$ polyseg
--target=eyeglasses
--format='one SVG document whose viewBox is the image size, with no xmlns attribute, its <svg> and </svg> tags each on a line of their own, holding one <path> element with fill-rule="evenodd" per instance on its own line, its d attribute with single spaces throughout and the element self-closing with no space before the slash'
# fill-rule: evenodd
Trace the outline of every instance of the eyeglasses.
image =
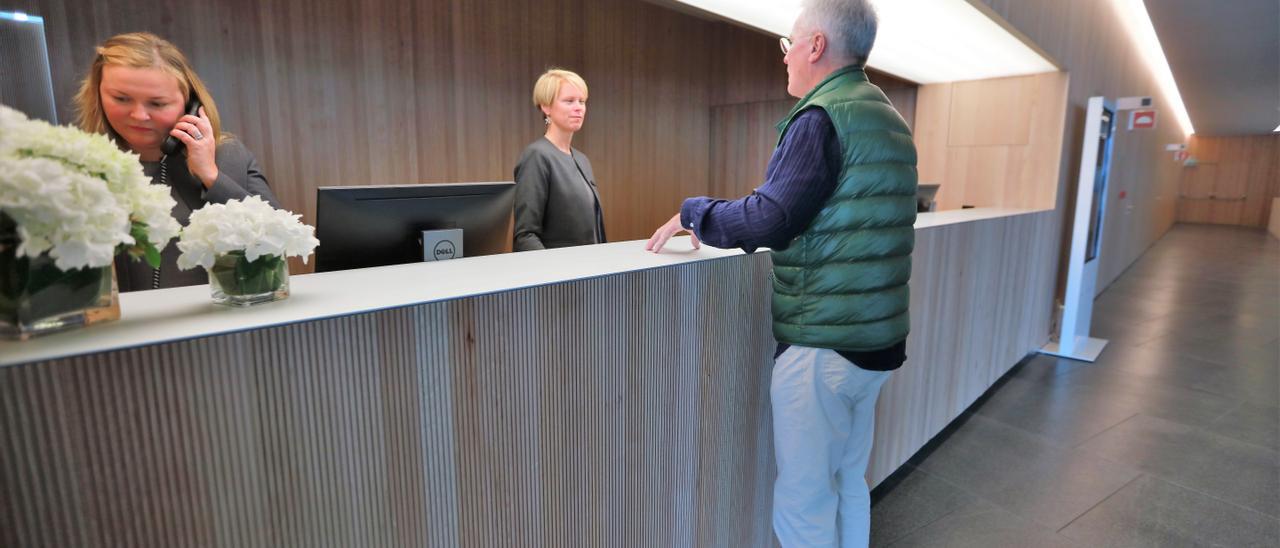
<svg viewBox="0 0 1280 548">
<path fill-rule="evenodd" d="M 794 47 L 795 43 L 791 38 L 784 36 L 779 38 L 779 43 L 782 53 L 785 55 Z M 802 40 L 809 37 L 814 35 L 806 35 Z"/>
</svg>

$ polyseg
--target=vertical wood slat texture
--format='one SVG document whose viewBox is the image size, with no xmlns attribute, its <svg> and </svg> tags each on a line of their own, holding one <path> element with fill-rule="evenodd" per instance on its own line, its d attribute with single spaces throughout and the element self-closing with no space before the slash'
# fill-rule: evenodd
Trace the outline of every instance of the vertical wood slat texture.
<svg viewBox="0 0 1280 548">
<path fill-rule="evenodd" d="M 0 546 L 200 545 L 205 546 L 771 546 L 769 510 L 774 469 L 768 386 L 773 344 L 768 313 L 768 256 L 756 254 L 95 355 L 0 368 Z M 1020 359 L 1047 339 L 1056 216 L 1050 211 L 917 231 L 908 363 L 889 380 L 880 399 L 870 481 L 876 484 L 894 471 Z"/>
<path fill-rule="evenodd" d="M 1280 135 L 1268 134 L 1251 136 L 1219 137 L 1193 136 L 1188 149 L 1190 154 L 1198 160 L 1198 166 L 1181 168 L 1177 214 L 1177 220 L 1181 222 L 1237 225 L 1263 228 L 1268 226 L 1272 198 L 1280 197 Z"/>
</svg>

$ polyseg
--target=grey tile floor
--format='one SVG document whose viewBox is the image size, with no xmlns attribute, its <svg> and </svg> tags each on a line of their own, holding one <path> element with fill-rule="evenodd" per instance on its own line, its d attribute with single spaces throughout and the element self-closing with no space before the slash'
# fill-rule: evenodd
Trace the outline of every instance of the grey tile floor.
<svg viewBox="0 0 1280 548">
<path fill-rule="evenodd" d="M 1093 335 L 1111 341 L 1095 364 L 1037 356 L 1025 359 L 943 434 L 873 494 L 872 546 L 1022 547 L 1027 546 L 1280 546 L 1280 315 L 1280 241 L 1259 230 L 1207 225 L 1176 225 L 1095 300 Z"/>
</svg>

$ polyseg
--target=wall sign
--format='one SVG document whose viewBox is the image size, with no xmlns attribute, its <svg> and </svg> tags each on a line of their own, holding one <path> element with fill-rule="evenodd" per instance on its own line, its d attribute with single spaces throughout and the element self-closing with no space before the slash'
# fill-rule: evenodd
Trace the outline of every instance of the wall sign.
<svg viewBox="0 0 1280 548">
<path fill-rule="evenodd" d="M 1130 116 L 1129 130 L 1138 129 L 1153 129 L 1156 125 L 1156 111 L 1153 109 L 1140 109 L 1131 111 Z"/>
</svg>

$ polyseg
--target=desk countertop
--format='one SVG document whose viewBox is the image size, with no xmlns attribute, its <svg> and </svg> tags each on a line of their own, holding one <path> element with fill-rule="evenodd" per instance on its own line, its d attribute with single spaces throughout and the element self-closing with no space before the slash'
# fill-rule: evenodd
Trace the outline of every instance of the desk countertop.
<svg viewBox="0 0 1280 548">
<path fill-rule="evenodd" d="M 741 255 L 742 251 L 711 248 L 692 250 L 687 236 L 674 238 L 661 255 L 644 252 L 642 240 L 529 252 L 295 276 L 290 278 L 291 296 L 283 301 L 242 309 L 213 305 L 206 285 L 120 294 L 121 320 L 22 342 L 0 341 L 0 366 L 5 366 L 236 332 L 532 287 Z M 984 208 L 919 214 L 916 230 L 1031 213 L 1027 210 Z"/>
</svg>

